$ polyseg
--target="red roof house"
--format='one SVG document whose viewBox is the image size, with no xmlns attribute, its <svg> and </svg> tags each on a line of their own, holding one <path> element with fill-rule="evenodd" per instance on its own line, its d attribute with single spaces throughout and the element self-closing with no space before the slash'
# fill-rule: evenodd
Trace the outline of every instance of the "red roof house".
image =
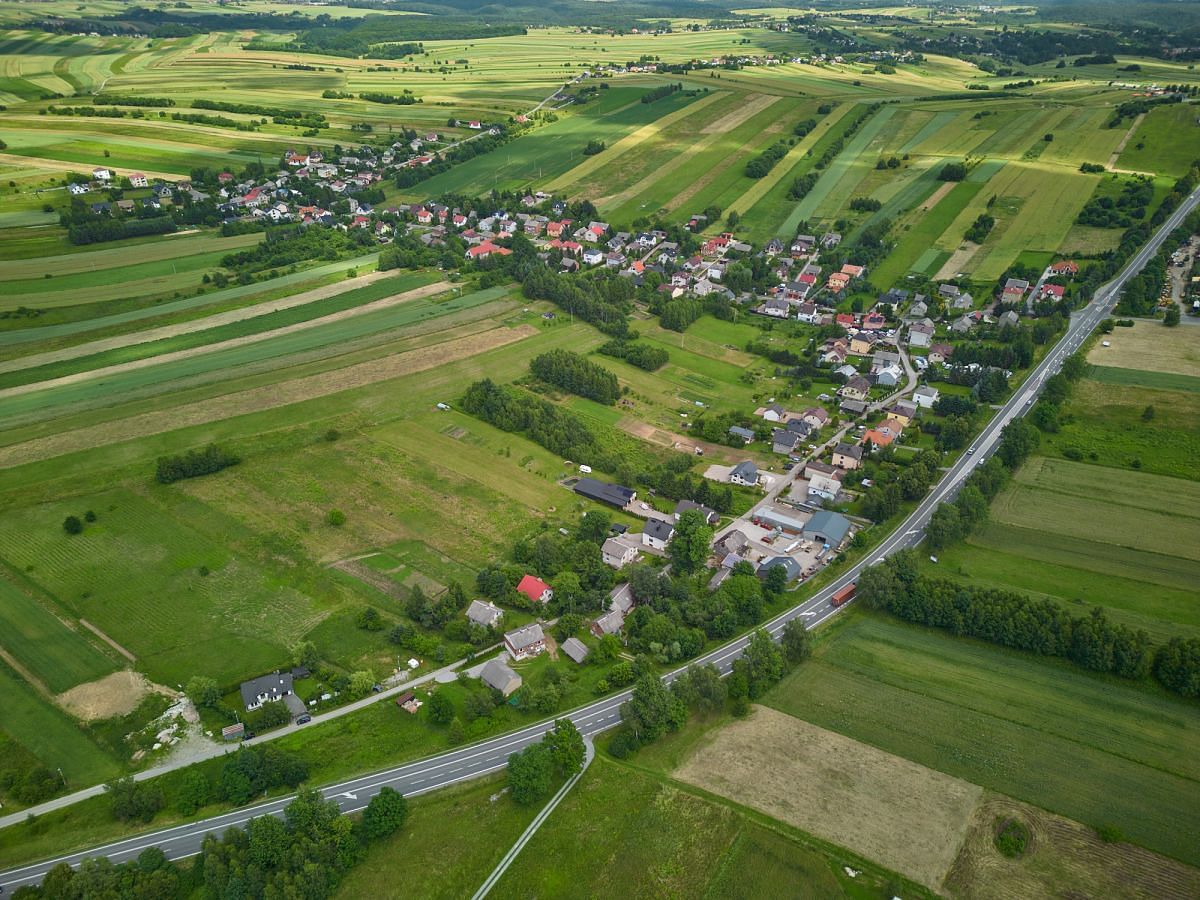
<svg viewBox="0 0 1200 900">
<path fill-rule="evenodd" d="M 553 593 L 551 587 L 537 577 L 526 574 L 521 580 L 517 587 L 518 592 L 523 594 L 534 602 L 544 603 L 552 599 Z"/>
</svg>

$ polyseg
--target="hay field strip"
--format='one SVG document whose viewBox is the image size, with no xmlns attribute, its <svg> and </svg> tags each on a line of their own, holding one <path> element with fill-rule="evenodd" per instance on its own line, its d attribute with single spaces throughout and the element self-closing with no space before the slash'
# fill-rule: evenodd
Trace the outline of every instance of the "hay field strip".
<svg viewBox="0 0 1200 900">
<path fill-rule="evenodd" d="M 95 249 L 53 257 L 19 260 L 7 260 L 0 269 L 0 297 L 29 287 L 30 283 L 45 283 L 46 291 L 118 283 L 130 271 L 134 277 L 158 274 L 170 267 L 171 262 L 190 256 L 220 252 L 228 253 L 257 244 L 263 239 L 263 234 L 249 234 L 226 237 L 215 234 L 156 237 L 152 242 Z M 47 280 L 43 277 L 48 271 L 55 277 Z M 149 264 L 166 262 L 164 266 L 153 267 Z"/>
<path fill-rule="evenodd" d="M 844 182 L 849 187 L 864 175 L 875 164 L 864 156 L 867 149 L 880 134 L 896 113 L 896 107 L 890 106 L 878 110 L 850 141 L 823 174 L 809 193 L 797 206 L 793 214 L 797 221 L 811 218 L 822 203 Z"/>
</svg>

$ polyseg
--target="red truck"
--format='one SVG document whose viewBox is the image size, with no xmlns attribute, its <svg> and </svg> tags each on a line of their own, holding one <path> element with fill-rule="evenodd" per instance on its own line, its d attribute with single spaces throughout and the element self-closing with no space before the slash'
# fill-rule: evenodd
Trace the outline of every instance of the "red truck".
<svg viewBox="0 0 1200 900">
<path fill-rule="evenodd" d="M 856 591 L 856 583 L 851 583 L 836 591 L 830 598 L 831 605 L 835 607 L 839 607 L 854 598 Z"/>
</svg>

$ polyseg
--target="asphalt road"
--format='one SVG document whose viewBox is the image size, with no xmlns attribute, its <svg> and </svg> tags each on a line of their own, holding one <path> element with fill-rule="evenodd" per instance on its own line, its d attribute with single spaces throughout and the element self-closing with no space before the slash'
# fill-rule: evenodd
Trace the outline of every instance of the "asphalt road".
<svg viewBox="0 0 1200 900">
<path fill-rule="evenodd" d="M 1126 280 L 1139 271 L 1154 255 L 1166 237 L 1200 201 L 1200 187 L 1188 197 L 1112 282 L 1098 290 L 1092 302 L 1073 316 L 1063 337 L 1029 374 L 1023 384 L 970 445 L 972 452 L 963 454 L 899 528 L 883 541 L 867 559 L 849 568 L 842 576 L 815 596 L 782 613 L 764 626 L 776 638 L 788 621 L 800 617 L 810 630 L 840 612 L 828 602 L 834 592 L 857 579 L 863 569 L 898 551 L 919 544 L 929 518 L 940 503 L 953 498 L 970 472 L 996 449 L 1004 426 L 1027 411 L 1048 377 L 1060 371 L 1064 359 L 1076 350 L 1102 319 L 1109 315 Z M 344 813 L 360 811 L 384 785 L 411 797 L 503 769 L 510 754 L 540 740 L 554 722 L 549 720 L 513 732 L 432 757 L 322 788 L 325 797 L 335 800 Z M 287 796 L 192 823 L 177 826 L 17 868 L 0 874 L 0 886 L 8 891 L 39 882 L 48 870 L 63 861 L 76 866 L 85 858 L 104 855 L 117 864 L 134 859 L 146 848 L 157 846 L 172 860 L 197 855 L 205 835 L 241 825 L 259 815 L 280 815 L 292 798 Z M 592 737 L 618 724 L 621 705 L 631 696 L 628 690 L 566 714 L 585 736 Z M 745 635 L 689 663 L 710 664 L 727 673 L 750 639 Z M 663 677 L 669 682 L 683 671 L 682 667 Z"/>
</svg>

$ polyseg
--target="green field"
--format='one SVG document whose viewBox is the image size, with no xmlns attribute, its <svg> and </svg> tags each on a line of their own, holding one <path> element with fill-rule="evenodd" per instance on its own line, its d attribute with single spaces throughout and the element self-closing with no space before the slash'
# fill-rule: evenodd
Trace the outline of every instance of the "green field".
<svg viewBox="0 0 1200 900">
<path fill-rule="evenodd" d="M 1190 703 L 1138 686 L 1098 677 L 1066 665 L 873 616 L 857 616 L 840 628 L 835 640 L 824 641 L 815 658 L 798 669 L 764 699 L 767 705 L 904 757 L 1096 827 L 1111 823 L 1135 842 L 1193 865 L 1200 861 L 1200 854 L 1190 836 L 1200 825 L 1200 811 L 1193 802 L 1200 778 L 1196 758 L 1186 750 L 1200 738 L 1200 712 Z"/>
<path fill-rule="evenodd" d="M 1126 170 L 1182 175 L 1200 154 L 1200 130 L 1194 106 L 1189 104 L 1172 105 L 1150 110 L 1146 115 L 1118 159 L 1118 165 Z"/>
<path fill-rule="evenodd" d="M 11 654 L 18 662 L 52 691 L 58 693 L 80 683 L 100 678 L 116 670 L 117 664 L 74 628 L 67 625 L 27 593 L 6 579 L 0 577 L 0 648 Z"/>
</svg>

